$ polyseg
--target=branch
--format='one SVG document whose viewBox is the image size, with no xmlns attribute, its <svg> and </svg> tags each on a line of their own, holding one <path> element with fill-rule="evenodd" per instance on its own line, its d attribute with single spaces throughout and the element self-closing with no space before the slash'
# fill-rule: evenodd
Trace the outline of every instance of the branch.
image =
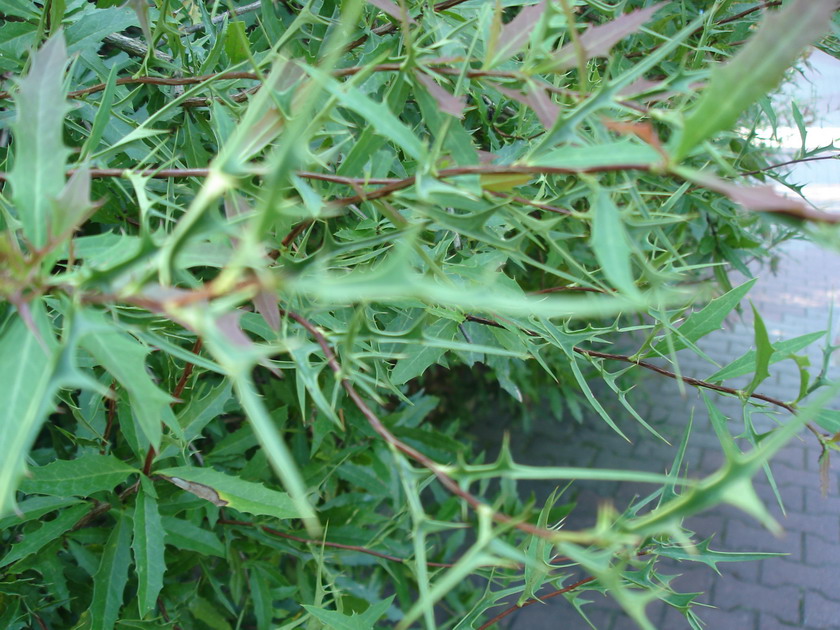
<svg viewBox="0 0 840 630">
<path fill-rule="evenodd" d="M 715 25 L 719 26 L 736 21 L 752 13 L 765 8 L 778 6 L 782 4 L 781 0 L 771 0 L 751 8 L 729 17 L 716 21 Z"/>
<path fill-rule="evenodd" d="M 298 542 L 317 546 L 334 548 L 358 552 L 362 553 L 386 560 L 406 564 L 408 560 L 400 557 L 373 550 L 366 547 L 305 538 L 277 530 L 273 528 L 246 521 L 226 519 L 218 519 L 217 523 L 225 525 L 231 525 L 257 528 L 269 534 Z M 450 568 L 456 565 L 448 563 L 427 562 L 427 566 L 446 568 Z"/>
<path fill-rule="evenodd" d="M 131 55 L 145 58 L 149 49 L 146 43 L 118 33 L 115 33 L 104 36 L 103 41 Z M 170 63 L 174 61 L 173 57 L 158 50 L 154 50 L 154 57 L 162 61 Z"/>
<path fill-rule="evenodd" d="M 567 593 L 595 580 L 595 577 L 587 577 L 569 586 L 549 593 L 538 598 L 532 598 L 519 605 L 514 605 L 494 617 L 490 620 L 479 627 L 478 630 L 486 630 L 504 618 L 520 609 L 545 600 Z"/>
<path fill-rule="evenodd" d="M 675 380 L 680 380 L 689 385 L 699 388 L 707 389 L 736 396 L 740 396 L 744 393 L 734 388 L 727 387 L 696 378 L 676 374 L 666 369 L 646 361 L 635 359 L 628 355 L 615 354 L 585 349 L 576 346 L 572 349 L 579 354 L 600 358 L 620 361 L 641 367 Z M 773 397 L 758 393 L 752 393 L 749 397 L 769 403 L 784 409 L 794 415 L 797 410 L 796 406 Z M 496 320 L 468 314 L 465 319 L 476 323 L 501 328 L 505 327 Z M 824 436 L 814 424 L 810 422 L 806 424 L 806 428 L 817 437 L 822 445 Z M 536 331 L 525 329 L 520 329 L 531 337 L 541 336 Z"/>
<path fill-rule="evenodd" d="M 740 177 L 751 176 L 786 166 L 802 163 L 826 160 L 835 160 L 840 159 L 840 154 L 832 154 L 834 155 L 810 157 L 791 160 L 767 166 L 757 170 L 740 172 L 735 176 Z"/>
<path fill-rule="evenodd" d="M 258 1 L 239 7 L 237 7 L 231 11 L 222 12 L 211 19 L 211 23 L 214 25 L 219 23 L 231 17 L 233 17 L 257 10 L 261 7 L 261 0 L 256 0 Z M 203 23 L 200 23 L 184 27 L 180 30 L 182 34 L 189 34 L 205 30 L 207 26 Z"/>
<path fill-rule="evenodd" d="M 342 375 L 342 370 L 329 343 L 321 332 L 309 320 L 294 312 L 281 309 L 281 313 L 296 321 L 313 336 L 323 352 L 329 367 L 349 397 L 368 422 L 375 433 L 394 448 L 430 471 L 448 491 L 462 499 L 475 510 L 487 511 L 496 522 L 514 527 L 526 533 L 550 540 L 554 539 L 558 535 L 554 531 L 535 526 L 529 523 L 520 521 L 494 510 L 459 485 L 455 480 L 445 473 L 441 465 L 414 448 L 406 444 L 393 435 L 364 401 L 350 381 Z"/>
</svg>

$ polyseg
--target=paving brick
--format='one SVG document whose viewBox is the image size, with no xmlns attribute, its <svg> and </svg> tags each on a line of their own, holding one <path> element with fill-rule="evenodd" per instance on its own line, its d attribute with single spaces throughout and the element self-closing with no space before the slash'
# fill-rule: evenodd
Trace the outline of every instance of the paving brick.
<svg viewBox="0 0 840 630">
<path fill-rule="evenodd" d="M 786 531 L 779 539 L 770 532 L 757 523 L 751 524 L 739 519 L 731 519 L 727 524 L 725 536 L 723 542 L 727 551 L 752 551 L 789 553 L 799 557 L 801 553 L 801 542 L 796 532 Z"/>
<path fill-rule="evenodd" d="M 786 586 L 771 587 L 751 582 L 737 580 L 727 576 L 720 578 L 715 590 L 714 604 L 724 610 L 734 611 L 742 609 L 771 614 L 781 620 L 792 624 L 800 622 L 800 606 L 803 595 L 798 588 Z M 741 627 L 730 622 L 726 627 L 736 628 Z"/>
<path fill-rule="evenodd" d="M 752 610 L 744 609 L 728 610 L 724 610 L 716 608 L 698 608 L 695 609 L 695 614 L 706 624 L 706 628 L 718 630 L 751 630 L 757 627 L 758 613 Z M 663 626 L 661 630 L 670 630 L 669 626 Z"/>
<path fill-rule="evenodd" d="M 791 557 L 787 559 L 776 559 L 763 563 L 760 580 L 762 584 L 769 586 L 789 585 L 799 588 L 805 592 L 818 592 L 830 598 L 837 597 L 837 580 L 838 574 L 836 566 L 825 566 L 817 567 L 804 565 L 796 558 Z"/>
<path fill-rule="evenodd" d="M 771 614 L 761 613 L 759 616 L 759 620 L 757 628 L 760 630 L 801 630 L 801 626 L 798 624 L 789 624 L 783 622 Z"/>
<path fill-rule="evenodd" d="M 804 490 L 805 500 L 805 507 L 804 511 L 809 514 L 833 514 L 840 515 L 840 495 L 836 494 L 832 494 L 825 496 L 817 489 L 809 488 Z"/>
<path fill-rule="evenodd" d="M 832 566 L 837 567 L 840 562 L 840 546 L 835 543 L 830 543 L 818 536 L 811 534 L 804 534 L 804 563 L 810 566 Z"/>
<path fill-rule="evenodd" d="M 829 599 L 815 592 L 809 592 L 805 594 L 804 609 L 804 624 L 818 628 L 829 629 L 835 629 L 840 628 L 840 602 Z"/>
<path fill-rule="evenodd" d="M 823 514 L 806 514 L 790 513 L 785 517 L 779 519 L 780 524 L 789 532 L 800 532 L 814 534 L 822 538 L 829 543 L 840 544 L 840 517 L 835 515 Z"/>
</svg>

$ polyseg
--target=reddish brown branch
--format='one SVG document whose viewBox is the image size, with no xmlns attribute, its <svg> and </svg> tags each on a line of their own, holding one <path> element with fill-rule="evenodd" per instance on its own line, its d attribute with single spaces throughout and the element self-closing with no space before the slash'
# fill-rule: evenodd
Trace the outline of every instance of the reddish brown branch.
<svg viewBox="0 0 840 630">
<path fill-rule="evenodd" d="M 673 372 L 651 363 L 641 360 L 636 360 L 629 356 L 602 352 L 574 347 L 575 352 L 583 355 L 619 361 L 636 365 L 676 380 L 680 380 L 689 385 L 737 396 L 741 394 L 738 390 L 691 377 L 678 375 Z M 797 412 L 793 406 L 781 400 L 758 393 L 753 393 L 749 397 L 781 407 L 791 413 Z"/>
<path fill-rule="evenodd" d="M 292 311 L 280 310 L 283 314 L 296 321 L 313 336 L 323 352 L 329 367 L 341 384 L 348 396 L 365 418 L 376 434 L 393 447 L 431 472 L 448 491 L 462 499 L 475 510 L 487 510 L 496 522 L 512 526 L 526 533 L 549 539 L 555 538 L 556 532 L 523 522 L 493 510 L 479 499 L 463 488 L 452 478 L 445 473 L 441 465 L 414 448 L 406 444 L 393 435 L 366 403 L 350 381 L 342 376 L 342 370 L 329 343 L 321 332 L 307 319 Z"/>
<path fill-rule="evenodd" d="M 836 160 L 840 159 L 840 154 L 832 154 L 834 155 L 812 157 L 796 159 L 774 164 L 752 171 L 743 171 L 737 174 L 738 177 L 751 176 L 786 166 L 802 163 L 826 160 Z"/>
<path fill-rule="evenodd" d="M 536 603 L 567 593 L 595 580 L 595 577 L 587 577 L 569 586 L 549 593 L 538 598 L 532 598 L 519 605 L 514 605 L 500 613 L 487 622 L 480 626 L 477 630 L 485 630 L 511 614 L 521 609 Z"/>
<path fill-rule="evenodd" d="M 232 525 L 258 528 L 271 535 L 295 541 L 300 543 L 358 552 L 390 561 L 401 563 L 407 563 L 407 559 L 377 551 L 371 549 L 366 547 L 305 538 L 277 530 L 273 528 L 246 521 L 226 519 L 219 519 L 217 523 L 225 525 Z M 427 566 L 446 568 L 451 568 L 455 564 L 432 562 L 427 562 Z"/>
<path fill-rule="evenodd" d="M 172 393 L 173 400 L 172 406 L 180 402 L 180 397 L 194 368 L 193 362 L 186 362 L 183 369 L 182 373 L 176 386 Z M 155 449 L 150 444 L 144 463 L 142 471 L 144 475 L 149 476 L 156 453 Z M 192 354 L 197 354 L 200 350 L 202 346 L 202 338 L 197 338 L 191 350 Z"/>
<path fill-rule="evenodd" d="M 754 12 L 767 8 L 781 5 L 782 4 L 781 0 L 771 0 L 751 8 L 729 17 L 716 21 L 715 25 L 719 26 L 736 21 Z"/>
</svg>

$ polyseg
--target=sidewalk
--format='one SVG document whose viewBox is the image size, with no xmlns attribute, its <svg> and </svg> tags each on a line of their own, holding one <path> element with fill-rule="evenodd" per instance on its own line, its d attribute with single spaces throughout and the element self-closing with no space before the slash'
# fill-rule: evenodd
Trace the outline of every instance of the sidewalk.
<svg viewBox="0 0 840 630">
<path fill-rule="evenodd" d="M 840 630 L 840 452 L 833 459 L 826 498 L 821 496 L 818 461 L 819 446 L 805 430 L 773 459 L 772 470 L 787 512 L 783 515 L 764 475 L 757 476 L 754 487 L 786 532 L 779 540 L 744 513 L 722 505 L 687 521 L 700 540 L 716 533 L 710 547 L 723 551 L 768 551 L 789 554 L 757 562 L 720 564 L 722 578 L 700 563 L 675 564 L 668 574 L 681 575 L 671 584 L 680 592 L 704 592 L 697 600 L 712 607 L 694 609 L 710 630 Z M 498 444 L 504 431 L 511 431 L 513 458 L 533 465 L 588 466 L 665 472 L 671 465 L 675 449 L 650 437 L 623 411 L 614 416 L 634 443 L 628 444 L 593 413 L 588 413 L 585 427 L 568 418 L 558 421 L 546 414 L 526 436 L 514 431 L 505 417 L 483 420 L 479 432 L 485 445 Z M 836 304 L 833 344 L 840 344 L 840 255 L 802 241 L 788 243 L 775 252 L 782 255 L 777 275 L 766 269 L 752 271 L 760 278 L 748 296 L 761 314 L 772 342 L 826 329 L 831 303 Z M 672 443 L 677 444 L 690 417 L 695 417 L 687 454 L 688 473 L 695 478 L 715 471 L 723 460 L 719 442 L 710 426 L 705 406 L 696 390 L 688 386 L 683 396 L 675 381 L 647 371 L 628 397 L 639 413 Z M 802 79 L 786 88 L 784 98 L 797 100 L 809 124 L 808 147 L 823 145 L 840 136 L 840 62 L 816 51 Z M 592 526 L 599 504 L 611 501 L 620 511 L 638 494 L 644 496 L 650 488 L 632 484 L 575 483 L 572 492 L 579 504 L 565 525 L 570 529 Z M 514 613 L 499 627 L 517 630 L 585 630 L 590 628 L 567 601 L 559 597 Z M 823 210 L 840 211 L 840 160 L 797 165 L 789 181 L 805 185 L 805 194 Z M 748 302 L 743 304 L 744 317 L 733 317 L 725 329 L 704 338 L 698 346 L 723 366 L 753 346 L 753 326 Z M 609 599 L 592 593 L 586 610 L 598 630 L 636 630 L 637 626 Z M 771 366 L 771 375 L 758 391 L 785 400 L 794 399 L 800 380 L 795 363 L 788 359 Z M 647 608 L 651 620 L 660 630 L 680 630 L 690 628 L 683 615 L 657 601 Z M 743 426 L 740 401 L 712 394 L 717 407 L 730 418 L 733 435 Z M 682 351 L 680 367 L 685 375 L 705 378 L 715 371 L 692 355 Z M 797 130 L 780 131 L 784 148 L 795 150 L 801 145 Z M 789 415 L 781 409 L 774 416 L 754 417 L 767 430 L 775 418 L 783 423 Z M 539 501 L 549 495 L 554 483 L 532 484 Z M 820 342 L 809 353 L 814 375 L 821 365 Z M 829 377 L 840 379 L 840 356 L 834 356 Z M 614 393 L 606 392 L 601 402 L 616 408 Z M 737 387 L 747 384 L 742 380 L 725 383 Z"/>
<path fill-rule="evenodd" d="M 746 514 L 727 506 L 717 507 L 688 521 L 701 539 L 717 533 L 710 547 L 724 551 L 769 551 L 790 554 L 757 562 L 720 564 L 722 578 L 700 563 L 675 564 L 667 573 L 681 576 L 672 583 L 681 592 L 705 592 L 697 600 L 717 608 L 694 609 L 711 630 L 773 630 L 780 629 L 827 630 L 840 627 L 840 591 L 836 588 L 840 570 L 840 457 L 834 457 L 827 498 L 821 497 L 818 464 L 819 449 L 813 437 L 805 431 L 777 455 L 771 467 L 787 512 L 783 515 L 765 478 L 759 474 L 754 485 L 785 533 L 779 540 Z M 615 416 L 634 444 L 627 443 L 594 414 L 589 414 L 586 427 L 577 425 L 569 417 L 559 422 L 548 416 L 539 420 L 531 433 L 511 436 L 514 459 L 534 465 L 590 466 L 664 472 L 672 463 L 674 448 L 641 433 L 626 412 Z M 750 297 L 763 317 L 772 341 L 826 329 L 830 302 L 840 296 L 840 256 L 803 242 L 786 244 L 777 276 L 763 271 Z M 695 417 L 686 459 L 690 476 L 697 477 L 715 471 L 723 460 L 719 442 L 711 428 L 703 402 L 694 388 L 688 387 L 683 398 L 675 381 L 647 371 L 629 398 L 645 418 L 673 444 L 677 444 L 691 415 Z M 569 529 L 592 526 L 599 503 L 610 501 L 620 510 L 647 487 L 631 484 L 575 483 L 572 497 L 576 491 L 578 505 L 566 525 Z M 516 630 L 583 630 L 588 628 L 568 602 L 560 598 L 516 612 L 505 627 Z M 745 318 L 704 339 L 699 346 L 723 366 L 752 347 L 753 323 Z M 629 630 L 637 628 L 611 600 L 592 593 L 593 603 L 586 607 L 597 630 Z M 760 391 L 781 399 L 792 399 L 799 386 L 797 367 L 790 360 L 771 365 L 771 377 L 761 385 Z M 662 630 L 681 630 L 690 627 L 682 615 L 657 601 L 647 609 L 653 623 Z M 740 401 L 712 394 L 719 409 L 729 417 L 733 435 L 743 426 Z M 682 351 L 681 369 L 685 375 L 703 378 L 715 370 Z M 483 430 L 486 435 L 511 429 L 502 418 Z M 554 486 L 550 483 L 534 485 L 539 498 L 544 498 Z M 840 378 L 837 356 L 832 367 L 833 377 Z M 782 410 L 774 416 L 783 423 L 789 415 Z M 812 363 L 819 366 L 820 355 L 811 351 Z M 605 405 L 615 395 L 605 393 Z"/>
</svg>

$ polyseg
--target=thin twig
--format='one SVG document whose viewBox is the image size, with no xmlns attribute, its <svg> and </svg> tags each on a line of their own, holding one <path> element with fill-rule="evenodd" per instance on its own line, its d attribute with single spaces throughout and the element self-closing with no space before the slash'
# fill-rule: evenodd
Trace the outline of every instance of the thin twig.
<svg viewBox="0 0 840 630">
<path fill-rule="evenodd" d="M 291 540 L 305 544 L 311 544 L 317 546 L 335 548 L 362 553 L 383 559 L 404 564 L 408 562 L 408 559 L 376 551 L 362 546 L 342 544 L 328 541 L 305 538 L 277 530 L 273 528 L 246 521 L 226 519 L 218 519 L 217 523 L 225 525 L 232 525 L 258 528 L 267 533 L 275 536 Z M 427 566 L 446 568 L 450 568 L 455 565 L 450 563 L 427 562 Z"/>
<path fill-rule="evenodd" d="M 714 25 L 719 26 L 736 21 L 752 13 L 770 7 L 779 6 L 782 4 L 781 0 L 771 0 L 751 8 L 729 17 L 716 21 Z"/>
<path fill-rule="evenodd" d="M 740 177 L 751 176 L 786 166 L 802 163 L 826 160 L 836 160 L 840 159 L 840 154 L 833 154 L 833 155 L 809 157 L 791 160 L 767 166 L 756 170 L 739 172 L 735 177 Z"/>
<path fill-rule="evenodd" d="M 238 16 L 257 10 L 261 7 L 262 3 L 260 0 L 240 7 L 236 7 L 233 11 L 226 11 L 219 14 L 211 19 L 211 23 L 214 25 L 219 23 L 231 17 Z M 205 23 L 199 23 L 193 25 L 187 26 L 180 29 L 182 34 L 190 34 L 207 29 Z"/>
<path fill-rule="evenodd" d="M 488 512 L 492 519 L 499 523 L 512 526 L 526 533 L 550 540 L 556 537 L 557 533 L 516 519 L 496 511 L 459 485 L 455 480 L 445 473 L 442 466 L 419 451 L 400 440 L 390 432 L 380 419 L 363 400 L 351 381 L 343 376 L 341 368 L 329 343 L 317 327 L 301 315 L 289 310 L 281 310 L 281 313 L 296 321 L 313 336 L 323 352 L 329 367 L 349 397 L 374 431 L 390 445 L 431 472 L 448 491 L 463 500 L 476 511 L 482 510 Z"/>
<path fill-rule="evenodd" d="M 571 585 L 544 595 L 526 600 L 522 605 L 514 605 L 500 613 L 478 628 L 478 630 L 486 630 L 501 620 L 514 612 L 531 605 L 569 592 L 595 580 L 595 577 L 590 576 L 579 581 Z"/>
<path fill-rule="evenodd" d="M 114 33 L 104 36 L 103 41 L 131 55 L 139 57 L 145 58 L 148 53 L 148 47 L 145 42 L 118 33 Z M 157 59 L 170 63 L 174 61 L 173 57 L 158 50 L 154 50 L 154 55 Z"/>
</svg>

